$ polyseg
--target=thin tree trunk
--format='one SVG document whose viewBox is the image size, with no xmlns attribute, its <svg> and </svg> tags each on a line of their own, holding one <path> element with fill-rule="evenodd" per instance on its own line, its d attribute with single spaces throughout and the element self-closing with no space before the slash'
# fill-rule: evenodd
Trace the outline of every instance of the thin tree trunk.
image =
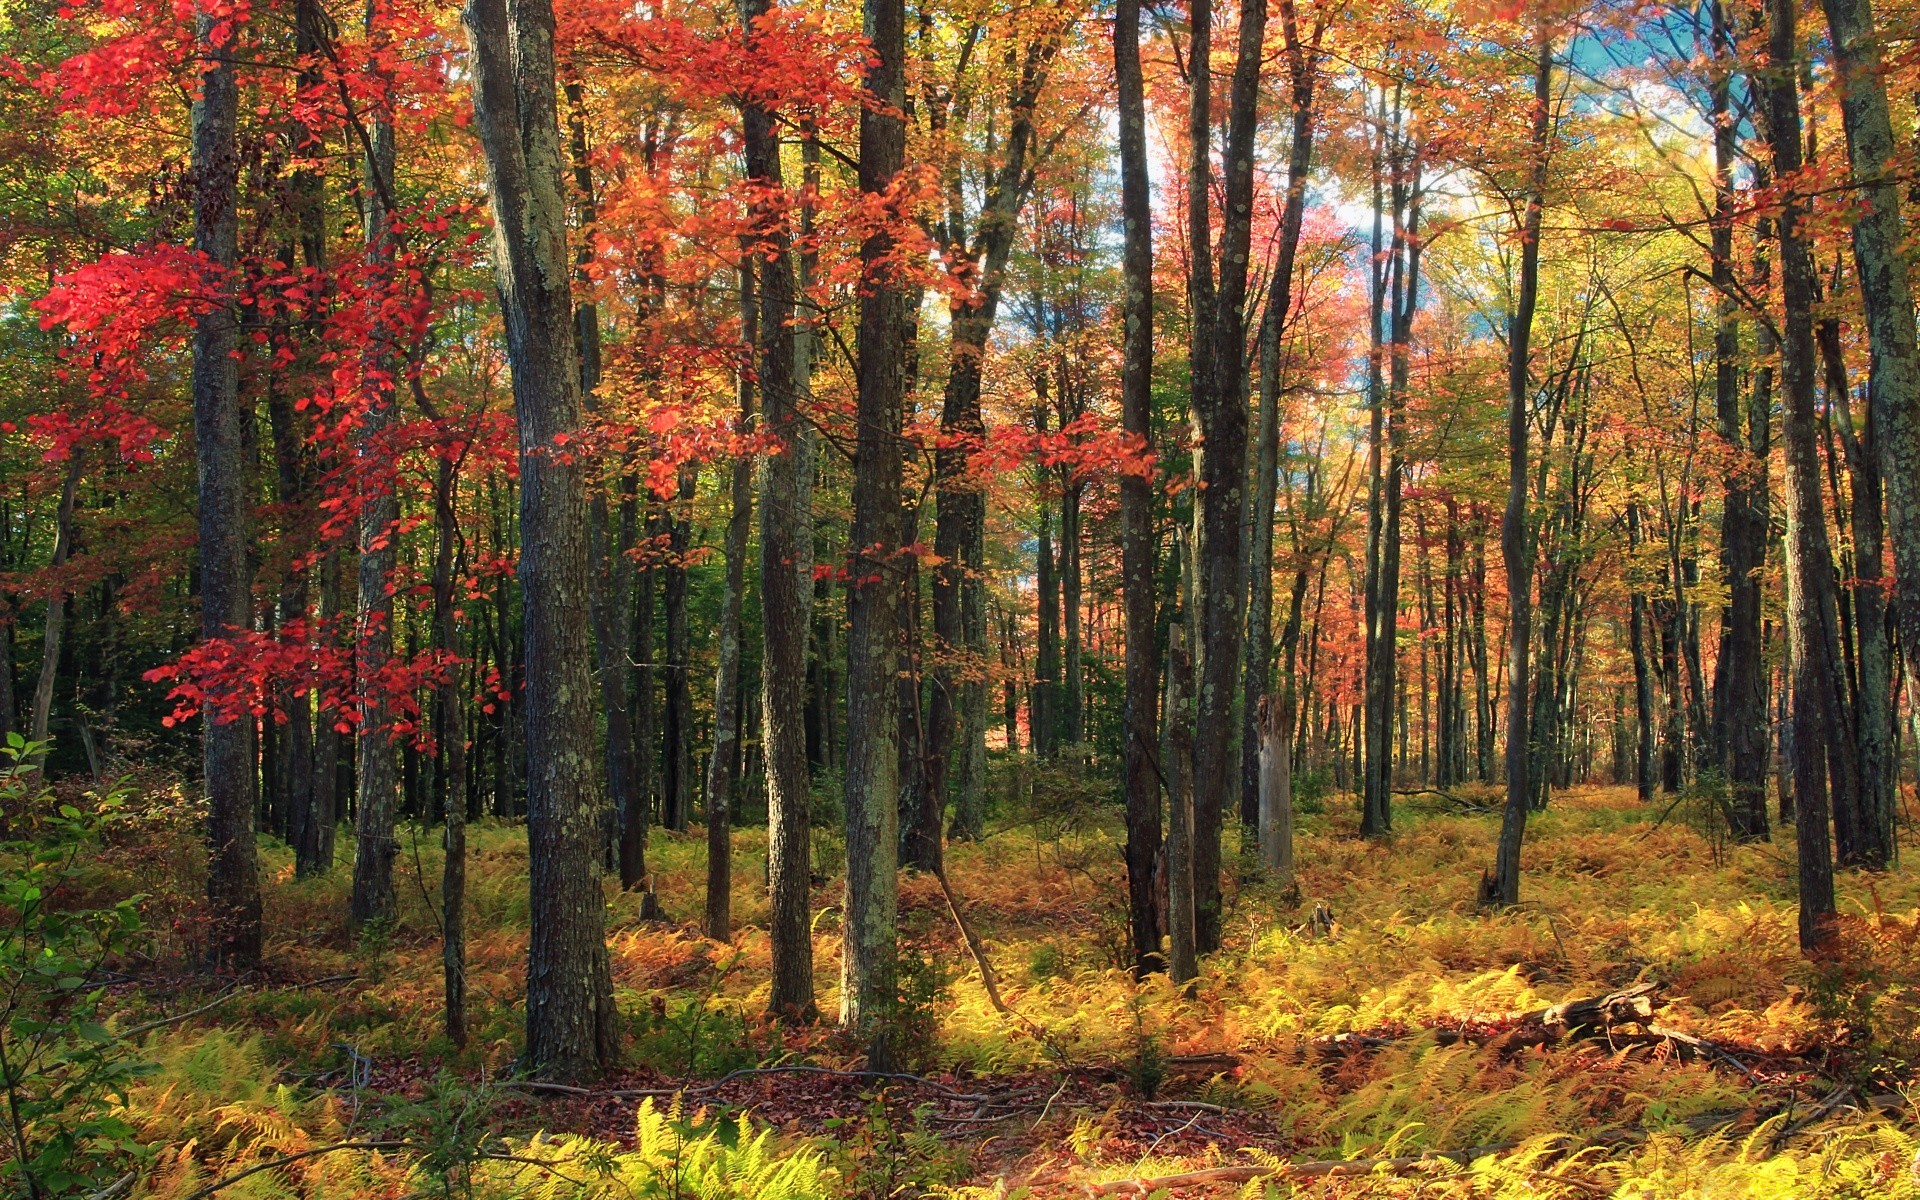
<svg viewBox="0 0 1920 1200">
<path fill-rule="evenodd" d="M 1529 349 L 1538 291 L 1540 242 L 1552 126 L 1551 100 L 1552 40 L 1543 28 L 1539 35 L 1529 147 L 1531 166 L 1523 225 L 1517 299 L 1508 323 L 1509 495 L 1502 527 L 1502 547 L 1509 592 L 1508 651 L 1508 722 L 1506 756 L 1506 796 L 1491 894 L 1481 898 L 1503 906 L 1518 904 L 1521 850 L 1531 794 L 1529 775 L 1531 743 L 1528 670 L 1531 609 L 1532 541 L 1527 507 L 1529 408 Z"/>
<path fill-rule="evenodd" d="M 1197 956 L 1195 904 L 1192 731 L 1193 712 L 1186 688 L 1192 669 L 1186 649 L 1186 628 L 1177 624 L 1171 629 L 1167 656 L 1166 689 L 1161 759 L 1166 776 L 1170 808 L 1165 860 L 1167 876 L 1168 973 L 1174 983 L 1183 984 L 1197 976 Z"/>
<path fill-rule="evenodd" d="M 395 582 L 400 517 L 392 435 L 397 416 L 393 385 L 395 352 L 375 307 L 364 375 L 367 410 L 355 434 L 355 483 L 360 495 L 356 670 L 358 684 L 356 838 L 350 917 L 354 926 L 394 920 L 397 903 L 391 868 L 399 849 L 394 830 L 400 782 L 397 776 L 393 702 L 384 676 L 394 656 Z M 366 266 L 377 275 L 391 269 L 394 247 L 387 202 L 392 193 L 395 148 L 392 115 L 383 102 L 369 123 L 362 205 Z M 367 12 L 368 36 L 377 37 L 374 8 Z"/>
<path fill-rule="evenodd" d="M 697 468 L 689 464 L 679 472 L 677 498 L 669 522 L 669 561 L 664 568 L 665 643 L 665 754 L 661 820 L 666 828 L 684 833 L 690 821 L 694 795 L 693 762 L 694 734 L 692 704 L 688 556 L 691 550 L 692 508 L 697 482 Z"/>
<path fill-rule="evenodd" d="M 44 614 L 41 663 L 32 698 L 29 741 L 43 745 L 48 741 L 50 713 L 62 648 L 62 634 L 67 606 L 65 586 L 59 577 L 71 554 L 75 505 L 83 464 L 82 453 L 76 448 L 70 451 L 56 514 L 55 543 L 50 562 L 51 579 Z M 44 762 L 44 749 L 39 758 Z"/>
<path fill-rule="evenodd" d="M 546 0 L 469 0 L 464 15 L 472 52 L 475 122 L 484 151 L 494 219 L 493 263 L 505 323 L 519 435 L 522 533 L 518 571 L 524 599 L 527 804 L 531 904 L 525 1061 L 543 1076 L 577 1080 L 597 1078 L 617 1054 L 615 1011 L 605 939 L 600 816 L 605 802 L 598 771 L 592 705 L 591 580 L 585 471 L 552 448 L 579 433 L 584 417 L 566 251 L 566 206 L 552 44 L 553 12 Z"/>
</svg>

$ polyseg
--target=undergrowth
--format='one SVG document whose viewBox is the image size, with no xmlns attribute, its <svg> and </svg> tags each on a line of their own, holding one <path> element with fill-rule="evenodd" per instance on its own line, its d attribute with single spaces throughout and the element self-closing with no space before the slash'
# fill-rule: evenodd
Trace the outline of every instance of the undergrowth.
<svg viewBox="0 0 1920 1200">
<path fill-rule="evenodd" d="M 1910 1080 L 1920 1056 L 1920 881 L 1908 868 L 1842 879 L 1841 938 L 1831 956 L 1810 965 L 1796 953 L 1791 845 L 1717 845 L 1686 820 L 1612 789 L 1563 794 L 1529 826 L 1520 908 L 1490 916 L 1474 909 L 1474 881 L 1492 853 L 1493 818 L 1408 810 L 1390 842 L 1360 842 L 1344 796 L 1299 821 L 1299 906 L 1262 884 L 1234 881 L 1226 901 L 1226 945 L 1189 990 L 1126 970 L 1121 831 L 1098 797 L 1074 792 L 1033 802 L 1031 814 L 950 849 L 948 878 L 991 958 L 1010 1015 L 993 1007 L 933 878 L 903 876 L 901 910 L 909 940 L 899 1023 L 916 1068 L 971 1093 L 994 1079 L 1099 1080 L 1013 1117 L 941 1118 L 884 1089 L 829 1110 L 805 1076 L 771 1080 L 751 1104 L 687 1099 L 552 1107 L 514 1086 L 527 923 L 524 832 L 484 821 L 469 832 L 471 1045 L 457 1053 L 440 1032 L 436 838 L 399 857 L 400 918 L 374 943 L 345 925 L 349 863 L 320 879 L 295 880 L 286 848 L 266 840 L 269 973 L 221 992 L 183 966 L 192 931 L 191 806 L 158 789 L 128 816 L 141 836 L 104 835 L 76 895 L 143 894 L 144 939 L 118 953 L 105 1027 L 119 1031 L 211 1004 L 206 1012 L 131 1037 L 128 1060 L 148 1063 L 108 1104 L 144 1156 L 124 1196 L 180 1199 L 251 1167 L 346 1143 L 248 1176 L 219 1196 L 882 1197 L 1055 1195 L 1093 1180 L 1163 1176 L 1213 1164 L 1400 1158 L 1497 1146 L 1479 1159 L 1304 1182 L 1240 1181 L 1218 1194 L 1398 1197 L 1920 1197 Z M 736 939 L 724 946 L 698 936 L 705 834 L 656 833 L 649 855 L 668 921 L 640 921 L 637 898 L 609 891 L 609 937 L 632 1080 L 662 1093 L 769 1064 L 859 1065 L 828 1027 L 796 1029 L 768 1021 L 762 829 L 742 828 L 734 840 Z M 1640 1041 L 1511 1046 L 1456 1031 L 1499 1028 L 1511 1015 L 1636 984 L 1654 987 L 1661 1027 L 1737 1049 L 1738 1066 Z M 814 896 L 821 1011 L 836 1011 L 837 880 Z M 1329 1035 L 1365 1033 L 1365 1051 L 1327 1051 Z"/>
</svg>

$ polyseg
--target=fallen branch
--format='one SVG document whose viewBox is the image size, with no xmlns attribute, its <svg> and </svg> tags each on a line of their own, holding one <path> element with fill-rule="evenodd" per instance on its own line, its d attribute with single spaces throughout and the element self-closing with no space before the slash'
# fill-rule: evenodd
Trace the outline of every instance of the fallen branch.
<svg viewBox="0 0 1920 1200">
<path fill-rule="evenodd" d="M 303 1160 L 344 1150 L 382 1151 L 409 1148 L 406 1141 L 361 1141 L 336 1143 L 303 1151 L 257 1164 L 207 1185 L 187 1195 L 183 1200 L 201 1200 L 256 1174 L 275 1169 Z"/>
<path fill-rule="evenodd" d="M 171 1016 L 140 1024 L 117 1035 L 119 1040 L 128 1040 L 150 1031 L 187 1020 L 207 1012 L 224 1003 L 238 993 L 237 988 L 230 985 L 213 1000 L 197 1008 Z"/>
</svg>

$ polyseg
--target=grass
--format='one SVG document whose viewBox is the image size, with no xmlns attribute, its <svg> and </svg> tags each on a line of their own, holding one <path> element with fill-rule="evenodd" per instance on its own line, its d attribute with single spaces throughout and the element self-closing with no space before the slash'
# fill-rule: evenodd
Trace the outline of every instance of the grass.
<svg viewBox="0 0 1920 1200">
<path fill-rule="evenodd" d="M 1401 1157 L 1498 1145 L 1475 1164 L 1395 1165 L 1367 1175 L 1199 1184 L 1178 1194 L 1472 1197 L 1920 1197 L 1912 1068 L 1920 1061 L 1920 878 L 1909 868 L 1840 878 L 1844 932 L 1834 956 L 1812 965 L 1796 953 L 1791 843 L 1720 847 L 1618 789 L 1571 790 L 1530 824 L 1520 908 L 1492 916 L 1473 910 L 1474 884 L 1491 859 L 1496 818 L 1403 809 L 1390 840 L 1362 843 L 1344 797 L 1301 822 L 1299 908 L 1265 884 L 1234 882 L 1226 902 L 1226 945 L 1188 992 L 1125 971 L 1124 887 L 1117 825 L 1097 806 L 1031 810 L 983 842 L 950 847 L 950 879 L 990 952 L 1013 1017 L 990 1006 L 932 879 L 904 878 L 901 901 L 919 1085 L 778 1074 L 701 1084 L 735 1069 L 777 1064 L 858 1065 L 830 1028 L 792 1030 L 767 1022 L 763 830 L 735 832 L 733 943 L 700 938 L 705 835 L 656 833 L 649 855 L 668 922 L 639 922 L 636 898 L 609 891 L 609 936 L 631 1067 L 612 1083 L 686 1098 L 542 1097 L 500 1085 L 518 1055 L 527 912 L 524 832 L 483 822 L 469 832 L 471 1046 L 456 1054 L 440 1033 L 436 837 L 402 831 L 400 918 L 391 929 L 356 937 L 345 922 L 348 869 L 296 882 L 284 846 L 265 844 L 269 971 L 202 1015 L 146 1033 L 140 1051 L 159 1066 L 127 1095 L 125 1108 L 151 1152 L 130 1195 L 184 1199 L 226 1173 L 338 1142 L 405 1142 L 387 1151 L 333 1151 L 253 1175 L 220 1196 L 753 1196 L 1082 1195 L 1088 1185 L 1222 1166 Z M 195 896 L 189 823 L 175 810 L 109 856 L 101 886 L 147 890 L 159 934 L 151 964 L 128 964 L 123 1025 L 206 1002 L 205 983 L 169 966 L 192 935 L 169 910 Z M 1704 1056 L 1667 1037 L 1530 1042 L 1514 1035 L 1510 1015 L 1639 983 L 1654 986 L 1657 1024 L 1722 1048 Z M 837 1010 L 837 883 L 814 896 L 821 1011 Z M 1330 935 L 1305 920 L 1316 902 L 1335 914 Z"/>
</svg>

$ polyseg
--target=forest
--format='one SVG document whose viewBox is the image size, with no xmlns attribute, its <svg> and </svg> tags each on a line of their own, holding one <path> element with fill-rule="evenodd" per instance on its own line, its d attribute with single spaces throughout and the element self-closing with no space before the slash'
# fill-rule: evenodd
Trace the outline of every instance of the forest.
<svg viewBox="0 0 1920 1200">
<path fill-rule="evenodd" d="M 1283 1197 L 1527 1200 L 1920 1197 L 1920 878 L 1909 857 L 1920 763 L 1920 442 L 1920 353 L 1906 212 L 1920 208 L 1920 7 L 1903 0 L 205 0 L 0 0 L 0 1193 L 23 1200 L 818 1200 Z"/>
</svg>

